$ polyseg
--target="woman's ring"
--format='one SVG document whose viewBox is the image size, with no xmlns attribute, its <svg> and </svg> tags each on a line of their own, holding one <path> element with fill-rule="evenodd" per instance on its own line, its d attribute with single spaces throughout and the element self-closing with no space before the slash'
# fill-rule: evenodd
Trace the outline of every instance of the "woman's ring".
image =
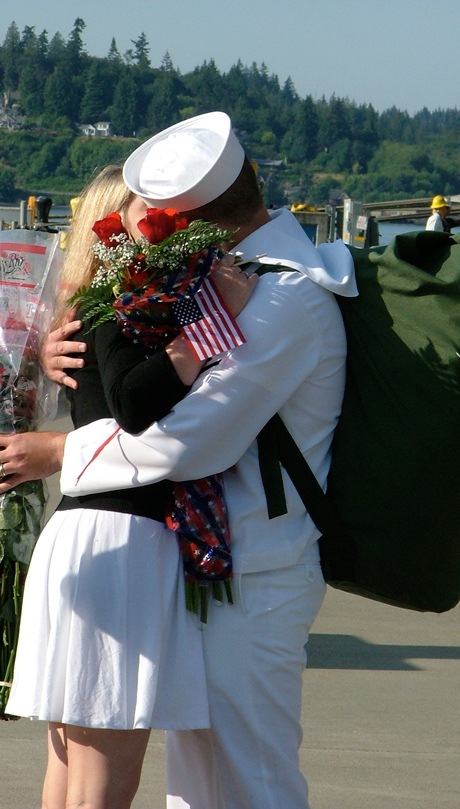
<svg viewBox="0 0 460 809">
<path fill-rule="evenodd" d="M 4 470 L 4 465 L 1 461 L 0 463 L 0 480 L 7 476 Z"/>
</svg>

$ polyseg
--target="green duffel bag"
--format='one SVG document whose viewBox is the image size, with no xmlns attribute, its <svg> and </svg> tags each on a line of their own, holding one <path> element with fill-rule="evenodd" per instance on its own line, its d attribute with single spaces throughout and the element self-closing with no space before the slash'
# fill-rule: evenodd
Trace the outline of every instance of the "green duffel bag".
<svg viewBox="0 0 460 809">
<path fill-rule="evenodd" d="M 273 481 L 273 463 L 278 461 L 287 469 L 322 535 L 320 542 L 321 563 L 326 581 L 333 587 L 393 605 L 420 611 L 443 612 L 453 608 L 460 601 L 460 236 L 426 231 L 398 235 L 389 246 L 361 250 L 351 247 L 359 292 L 358 298 L 337 298 L 345 322 L 348 344 L 346 385 L 342 413 L 334 436 L 327 494 L 323 493 L 281 420 L 276 415 L 261 434 L 259 445 L 262 477 Z M 271 517 L 282 512 L 273 485 L 268 484 Z"/>
</svg>

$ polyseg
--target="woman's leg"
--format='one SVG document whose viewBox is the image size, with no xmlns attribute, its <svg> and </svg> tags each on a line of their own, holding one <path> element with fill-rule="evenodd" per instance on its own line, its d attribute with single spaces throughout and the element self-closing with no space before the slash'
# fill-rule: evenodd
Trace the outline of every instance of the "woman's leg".
<svg viewBox="0 0 460 809">
<path fill-rule="evenodd" d="M 139 786 L 141 772 L 150 730 L 121 730 L 93 729 L 67 725 L 64 730 L 67 746 L 68 766 L 67 796 L 65 805 L 66 809 L 112 809 L 129 809 Z M 56 805 L 51 809 L 59 809 Z"/>
<path fill-rule="evenodd" d="M 49 723 L 48 730 L 48 759 L 42 795 L 42 805 L 43 809 L 65 809 L 67 794 L 67 777 L 68 771 L 67 752 L 65 730 L 65 726 L 55 723 Z"/>
</svg>

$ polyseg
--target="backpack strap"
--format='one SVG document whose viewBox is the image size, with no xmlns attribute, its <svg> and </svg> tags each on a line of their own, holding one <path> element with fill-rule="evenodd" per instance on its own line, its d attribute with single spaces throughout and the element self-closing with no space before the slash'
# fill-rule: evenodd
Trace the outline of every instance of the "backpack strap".
<svg viewBox="0 0 460 809">
<path fill-rule="evenodd" d="M 304 505 L 318 529 L 325 535 L 338 535 L 344 531 L 328 499 L 290 433 L 279 415 L 275 414 L 260 432 L 257 438 L 259 451 L 259 465 L 267 503 L 268 514 L 270 519 L 287 513 L 287 508 L 281 472 L 282 465 L 292 481 Z"/>
<path fill-rule="evenodd" d="M 267 503 L 269 519 L 288 513 L 281 471 L 281 465 L 285 468 L 314 523 L 323 534 L 336 534 L 341 527 L 326 496 L 279 414 L 275 414 L 257 436 L 259 459 L 259 466 Z M 293 271 L 280 265 L 265 265 L 258 262 L 254 271 L 260 276 L 268 272 Z"/>
<path fill-rule="evenodd" d="M 354 543 L 346 535 L 344 527 L 336 514 L 332 504 L 324 492 L 290 433 L 279 415 L 275 414 L 260 432 L 257 438 L 259 453 L 259 465 L 270 519 L 287 513 L 287 508 L 281 471 L 282 465 L 291 479 L 307 511 L 322 535 L 319 540 L 320 561 L 325 580 L 331 584 L 347 581 L 354 581 L 355 574 L 356 554 Z"/>
<path fill-rule="evenodd" d="M 354 545 L 346 538 L 345 530 L 330 501 L 320 485 L 279 414 L 275 414 L 262 429 L 257 437 L 260 471 L 266 499 L 269 520 L 287 513 L 287 506 L 282 476 L 281 467 L 286 470 L 311 518 L 322 535 L 319 541 L 319 547 L 322 570 L 326 581 L 333 582 L 343 578 L 344 570 L 347 577 L 352 577 L 355 561 Z M 278 265 L 265 265 L 258 261 L 254 270 L 260 277 L 267 272 L 293 271 L 292 269 Z"/>
</svg>

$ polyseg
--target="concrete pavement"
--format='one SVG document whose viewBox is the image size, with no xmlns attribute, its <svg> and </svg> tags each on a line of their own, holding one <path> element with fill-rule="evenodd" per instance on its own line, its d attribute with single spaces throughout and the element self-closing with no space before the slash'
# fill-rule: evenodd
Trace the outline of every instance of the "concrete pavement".
<svg viewBox="0 0 460 809">
<path fill-rule="evenodd" d="M 460 809 L 460 606 L 448 613 L 438 615 L 401 610 L 329 589 L 309 642 L 309 665 L 304 675 L 303 719 L 304 737 L 300 753 L 302 770 L 309 780 L 312 809 Z M 40 792 L 46 756 L 45 729 L 41 724 L 22 719 L 14 722 L 0 722 L 0 809 L 36 809 L 40 804 Z M 163 809 L 165 788 L 163 732 L 153 730 L 144 766 L 141 785 L 132 809 Z M 56 478 L 50 482 L 51 509 L 58 498 Z M 53 424 L 53 429 L 66 429 L 64 417 Z"/>
</svg>

